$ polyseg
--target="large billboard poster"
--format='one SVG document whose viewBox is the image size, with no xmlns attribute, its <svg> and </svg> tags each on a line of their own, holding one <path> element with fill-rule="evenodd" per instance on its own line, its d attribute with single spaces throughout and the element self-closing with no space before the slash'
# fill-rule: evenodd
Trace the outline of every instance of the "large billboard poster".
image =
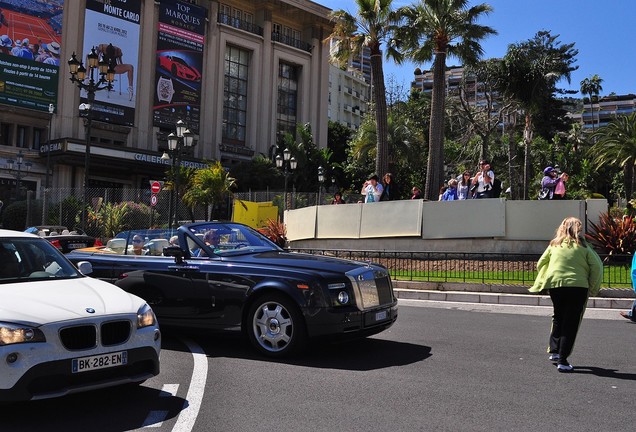
<svg viewBox="0 0 636 432">
<path fill-rule="evenodd" d="M 140 22 L 141 0 L 87 0 L 84 34 L 84 57 L 94 47 L 98 54 L 114 64 L 115 76 L 112 90 L 103 90 L 95 93 L 95 101 L 92 111 L 93 118 L 102 121 L 132 126 L 134 121 L 139 49 Z M 87 100 L 87 93 L 83 90 L 80 95 L 83 102 Z M 95 80 L 99 79 L 98 71 L 95 71 Z M 82 59 L 86 67 L 86 56 Z"/>
<path fill-rule="evenodd" d="M 163 0 L 160 5 L 156 60 L 156 69 L 154 105 L 154 125 L 161 127 L 173 127 L 177 120 L 182 119 L 193 133 L 198 133 L 199 125 L 203 55 L 205 36 L 205 27 L 206 9 L 197 6 L 176 1 L 169 1 Z"/>
<path fill-rule="evenodd" d="M 49 104 L 57 105 L 57 95 L 63 10 L 63 0 L 49 0 L 17 1 L 0 1 L 0 104 L 4 104 L 48 112 Z"/>
</svg>

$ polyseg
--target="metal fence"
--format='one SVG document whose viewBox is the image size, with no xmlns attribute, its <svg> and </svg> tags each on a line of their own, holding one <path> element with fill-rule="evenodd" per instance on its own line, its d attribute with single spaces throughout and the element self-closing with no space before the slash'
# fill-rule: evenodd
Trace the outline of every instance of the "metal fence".
<svg viewBox="0 0 636 432">
<path fill-rule="evenodd" d="M 138 229 L 152 227 L 167 227 L 170 222 L 170 215 L 174 213 L 175 200 L 169 189 L 163 189 L 152 199 L 150 188 L 88 188 L 85 196 L 83 188 L 53 188 L 36 199 L 35 193 L 30 190 L 22 200 L 4 203 L 1 221 L 5 228 L 20 230 L 30 226 L 49 225 L 62 225 L 71 228 L 82 228 L 90 234 L 97 237 L 108 237 L 108 233 L 104 231 L 104 218 L 108 217 L 112 225 L 121 225 L 122 229 Z M 284 209 L 293 209 L 332 203 L 333 195 L 328 193 L 287 191 L 287 206 L 284 205 L 285 192 L 280 190 L 265 190 L 267 191 L 244 192 L 233 194 L 236 199 L 257 202 L 270 202 L 279 207 L 281 217 Z M 199 205 L 192 209 L 179 202 L 177 206 L 177 222 L 186 222 L 194 220 L 203 220 L 212 216 L 212 209 Z M 216 219 L 231 219 L 231 200 L 216 205 Z M 358 195 L 351 195 L 348 202 L 356 202 Z M 124 204 L 127 208 L 127 212 L 117 212 Z M 85 204 L 88 210 L 87 214 L 81 214 Z M 112 220 L 120 216 L 120 221 Z"/>
<path fill-rule="evenodd" d="M 535 254 L 484 253 L 433 252 L 365 251 L 357 251 L 322 249 L 292 248 L 291 251 L 330 256 L 361 261 L 374 261 L 388 268 L 394 280 L 433 282 L 485 283 L 521 285 L 532 285 L 537 275 L 536 264 L 541 255 Z M 601 256 L 605 263 L 602 287 L 631 289 L 631 256 L 613 256 L 610 262 L 607 256 Z"/>
<path fill-rule="evenodd" d="M 161 190 L 151 202 L 150 188 L 136 189 L 108 188 L 88 188 L 86 196 L 82 188 L 52 188 L 41 198 L 36 198 L 32 192 L 28 193 L 25 200 L 4 204 L 2 211 L 2 224 L 5 228 L 16 229 L 23 229 L 30 226 L 49 225 L 61 225 L 70 228 L 82 228 L 89 234 L 100 238 L 109 237 L 110 231 L 168 226 L 170 214 L 174 215 L 175 199 L 169 190 Z M 204 219 L 210 210 L 198 205 L 192 210 L 180 202 L 176 206 L 176 219 L 178 223 Z M 88 208 L 84 213 L 83 208 Z"/>
</svg>

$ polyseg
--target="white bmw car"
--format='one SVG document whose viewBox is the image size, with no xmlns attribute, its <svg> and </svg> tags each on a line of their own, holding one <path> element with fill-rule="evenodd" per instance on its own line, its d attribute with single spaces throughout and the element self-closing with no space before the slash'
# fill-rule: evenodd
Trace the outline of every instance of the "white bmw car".
<svg viewBox="0 0 636 432">
<path fill-rule="evenodd" d="M 84 275 L 92 271 L 90 263 L 84 262 L 78 264 L 79 271 L 54 247 L 44 239 L 31 234 L 0 229 L 0 401 L 34 400 L 61 396 L 72 393 L 131 383 L 140 383 L 158 374 L 161 336 L 155 315 L 145 301 L 110 284 Z"/>
</svg>

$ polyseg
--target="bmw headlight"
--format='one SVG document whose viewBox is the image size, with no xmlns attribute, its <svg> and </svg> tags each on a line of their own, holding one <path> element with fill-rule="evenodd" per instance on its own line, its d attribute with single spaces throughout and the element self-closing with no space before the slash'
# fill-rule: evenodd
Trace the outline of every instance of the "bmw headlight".
<svg viewBox="0 0 636 432">
<path fill-rule="evenodd" d="M 157 320 L 153 311 L 148 304 L 144 304 L 137 312 L 137 328 L 142 328 L 155 325 Z"/>
<path fill-rule="evenodd" d="M 16 324 L 0 322 L 0 346 L 23 343 L 45 342 L 46 340 L 42 331 L 37 328 Z"/>
</svg>

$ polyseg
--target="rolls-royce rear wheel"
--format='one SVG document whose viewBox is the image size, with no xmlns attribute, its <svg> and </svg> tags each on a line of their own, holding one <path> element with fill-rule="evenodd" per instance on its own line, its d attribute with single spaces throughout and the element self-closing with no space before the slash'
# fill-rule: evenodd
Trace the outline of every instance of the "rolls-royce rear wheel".
<svg viewBox="0 0 636 432">
<path fill-rule="evenodd" d="M 247 320 L 247 331 L 250 342 L 260 352 L 271 357 L 282 357 L 298 351 L 306 344 L 307 335 L 304 321 L 297 305 L 284 295 L 274 293 L 264 295 L 255 301 L 250 308 Z"/>
</svg>

